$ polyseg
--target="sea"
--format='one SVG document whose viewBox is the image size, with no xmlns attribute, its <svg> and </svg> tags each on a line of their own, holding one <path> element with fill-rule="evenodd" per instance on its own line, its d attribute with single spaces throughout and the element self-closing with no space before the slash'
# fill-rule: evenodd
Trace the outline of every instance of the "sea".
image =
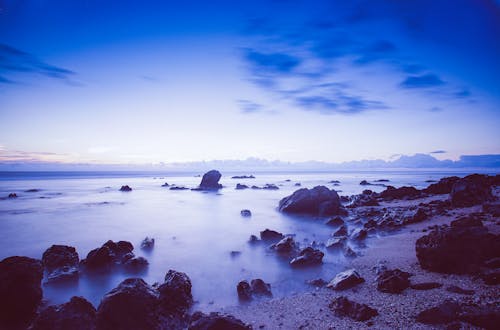
<svg viewBox="0 0 500 330">
<path fill-rule="evenodd" d="M 273 297 L 282 297 L 312 289 L 305 281 L 320 278 L 329 280 L 348 265 L 349 260 L 340 253 L 333 253 L 321 248 L 325 254 L 322 266 L 302 269 L 291 268 L 287 260 L 274 254 L 266 244 L 249 244 L 249 237 L 267 228 L 292 235 L 301 247 L 324 243 L 335 229 L 324 224 L 327 219 L 283 214 L 278 211 L 279 201 L 298 189 L 324 185 L 343 195 L 360 194 L 365 188 L 379 192 L 386 188 L 380 185 L 363 186 L 359 184 L 363 179 L 374 184 L 376 180 L 390 180 L 384 184 L 422 188 L 430 185 L 429 181 L 452 175 L 463 176 L 473 173 L 497 174 L 491 170 L 450 171 L 416 170 L 392 170 L 394 171 L 288 172 L 256 173 L 222 172 L 221 183 L 224 187 L 216 192 L 168 189 L 173 185 L 196 189 L 203 173 L 103 172 L 0 172 L 0 259 L 16 255 L 41 259 L 43 252 L 53 244 L 75 246 L 81 260 L 91 251 L 109 240 L 127 240 L 135 246 L 135 255 L 144 257 L 150 262 L 147 271 L 135 275 L 118 270 L 94 274 L 81 273 L 78 282 L 64 285 L 43 284 L 44 299 L 51 305 L 68 301 L 73 296 L 83 296 L 97 307 L 105 294 L 129 277 L 140 277 L 150 284 L 163 282 L 165 274 L 171 269 L 187 273 L 192 282 L 195 309 L 207 311 L 238 304 L 236 286 L 239 281 L 260 278 L 271 285 Z M 252 186 L 277 185 L 277 190 L 255 189 L 235 190 L 236 183 Z M 155 239 L 154 250 L 147 252 L 140 249 L 140 243 L 147 236 Z M 233 179 L 232 175 L 255 175 L 254 179 Z M 251 217 L 243 217 L 239 212 L 244 209 L 251 210 Z M 118 191 L 123 184 L 133 188 L 130 192 Z M 351 246 L 358 254 L 370 246 L 365 247 Z M 6 198 L 11 193 L 15 193 L 18 198 Z"/>
</svg>

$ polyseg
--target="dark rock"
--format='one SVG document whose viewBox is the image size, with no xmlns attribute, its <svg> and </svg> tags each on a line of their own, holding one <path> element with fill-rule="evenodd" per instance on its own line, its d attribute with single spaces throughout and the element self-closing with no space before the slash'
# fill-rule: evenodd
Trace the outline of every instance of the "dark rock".
<svg viewBox="0 0 500 330">
<path fill-rule="evenodd" d="M 92 330 L 96 329 L 96 310 L 85 298 L 73 296 L 69 302 L 60 305 L 50 306 L 41 311 L 41 312 L 35 320 L 30 329 L 31 330 Z"/>
<path fill-rule="evenodd" d="M 342 213 L 342 208 L 338 194 L 335 190 L 331 190 L 324 186 L 317 186 L 311 189 L 303 188 L 296 191 L 291 195 L 284 198 L 279 202 L 279 211 L 287 213 L 299 213 L 320 216 L 336 215 Z"/>
<path fill-rule="evenodd" d="M 377 179 L 379 180 L 375 180 L 375 182 L 390 182 L 390 180 L 386 179 Z"/>
<path fill-rule="evenodd" d="M 429 234 L 418 239 L 416 243 L 416 254 L 422 268 L 436 272 L 461 274 L 468 273 L 476 273 L 484 261 L 494 257 L 498 257 L 500 253 L 500 240 L 497 235 L 489 233 L 485 227 L 454 227 L 433 230 Z"/>
<path fill-rule="evenodd" d="M 451 300 L 447 300 L 437 306 L 423 311 L 418 314 L 416 320 L 421 323 L 434 325 L 439 324 L 444 324 L 449 323 L 458 319 L 461 308 L 459 304 Z"/>
<path fill-rule="evenodd" d="M 349 208 L 355 208 L 365 206 L 378 206 L 380 205 L 373 194 L 365 194 L 366 190 L 362 193 L 364 194 L 355 195 L 351 197 L 349 205 L 346 206 Z M 367 191 L 370 192 L 372 191 Z"/>
<path fill-rule="evenodd" d="M 497 204 L 489 203 L 485 203 L 487 204 L 483 204 L 482 207 L 483 212 L 488 213 L 495 217 L 500 217 L 500 204 L 496 203 Z"/>
<path fill-rule="evenodd" d="M 487 329 L 498 329 L 498 325 L 500 324 L 500 310 L 497 305 L 472 305 L 468 306 L 462 306 L 462 310 L 459 318 L 463 321 L 482 328 Z"/>
<path fill-rule="evenodd" d="M 344 246 L 343 251 L 344 256 L 348 257 L 349 258 L 353 258 L 357 256 L 357 254 L 352 248 L 348 246 Z"/>
<path fill-rule="evenodd" d="M 382 292 L 389 293 L 400 293 L 410 286 L 409 278 L 411 275 L 398 269 L 391 270 L 387 270 L 381 273 L 377 278 L 377 289 Z"/>
<path fill-rule="evenodd" d="M 203 190 L 217 190 L 223 187 L 222 186 L 222 185 L 218 183 L 221 177 L 222 176 L 220 172 L 216 170 L 211 170 L 203 175 L 199 188 Z"/>
<path fill-rule="evenodd" d="M 173 186 L 168 189 L 170 190 L 189 190 L 189 188 L 181 186 Z"/>
<path fill-rule="evenodd" d="M 256 177 L 252 175 L 246 176 L 248 175 L 242 175 L 240 176 L 233 176 L 230 178 L 235 179 L 253 179 Z"/>
<path fill-rule="evenodd" d="M 343 225 L 331 235 L 334 237 L 340 237 L 347 236 L 348 232 L 347 226 Z"/>
<path fill-rule="evenodd" d="M 158 287 L 160 304 L 165 310 L 173 312 L 178 312 L 182 313 L 187 311 L 193 303 L 193 299 L 191 291 L 192 285 L 189 277 L 184 273 L 173 270 L 169 270 L 165 276 L 165 282 Z"/>
<path fill-rule="evenodd" d="M 451 192 L 453 185 L 461 178 L 454 176 L 450 177 L 448 177 L 440 179 L 439 182 L 429 185 L 427 188 L 423 189 L 423 192 L 429 194 L 448 194 Z M 432 180 L 428 180 L 428 182 L 435 182 Z"/>
<path fill-rule="evenodd" d="M 297 245 L 294 240 L 292 236 L 287 236 L 282 239 L 271 247 L 274 250 L 278 253 L 283 254 L 291 254 L 295 252 L 297 248 Z"/>
<path fill-rule="evenodd" d="M 134 258 L 133 250 L 133 246 L 130 242 L 124 241 L 114 242 L 109 240 L 101 247 L 93 250 L 88 253 L 86 259 L 82 260 L 82 264 L 89 269 L 101 269 L 110 267 L 116 265 L 125 263 L 129 259 Z"/>
<path fill-rule="evenodd" d="M 361 283 L 365 282 L 364 278 L 362 278 L 354 269 L 350 269 L 337 274 L 328 284 L 327 287 L 336 290 L 345 290 L 353 287 Z"/>
<path fill-rule="evenodd" d="M 233 258 L 240 256 L 242 252 L 240 251 L 230 251 L 230 256 Z"/>
<path fill-rule="evenodd" d="M 325 246 L 327 249 L 338 249 L 343 248 L 347 239 L 346 237 L 337 237 L 329 239 L 326 243 Z"/>
<path fill-rule="evenodd" d="M 423 221 L 427 219 L 428 217 L 428 215 L 426 211 L 422 208 L 418 208 L 414 215 L 405 221 L 405 224 L 418 223 Z"/>
<path fill-rule="evenodd" d="M 237 183 L 236 188 L 234 189 L 241 190 L 249 188 L 248 186 L 243 184 Z"/>
<path fill-rule="evenodd" d="M 149 264 L 149 262 L 143 257 L 134 257 L 132 258 L 127 260 L 124 264 L 125 269 L 130 272 L 141 272 L 147 269 Z"/>
<path fill-rule="evenodd" d="M 33 318 L 42 298 L 41 282 L 43 275 L 42 263 L 38 260 L 26 257 L 14 256 L 3 259 L 0 263 L 0 307 L 0 328 L 6 328 L 6 329 L 26 326 Z"/>
<path fill-rule="evenodd" d="M 146 237 L 141 243 L 141 249 L 143 250 L 150 251 L 154 248 L 155 240 L 154 238 Z"/>
<path fill-rule="evenodd" d="M 250 285 L 251 285 L 252 293 L 256 295 L 272 296 L 271 288 L 271 284 L 266 283 L 261 279 L 252 279 Z"/>
<path fill-rule="evenodd" d="M 337 216 L 332 218 L 331 218 L 324 224 L 331 226 L 339 226 L 344 225 L 344 221 L 341 217 Z"/>
<path fill-rule="evenodd" d="M 378 311 L 374 309 L 365 304 L 361 304 L 350 300 L 343 296 L 332 299 L 334 300 L 329 304 L 329 308 L 333 311 L 336 316 L 340 316 L 342 317 L 346 316 L 353 319 L 357 321 L 365 321 L 370 319 L 378 315 Z"/>
<path fill-rule="evenodd" d="M 241 281 L 240 281 L 237 286 L 237 291 L 238 297 L 240 300 L 247 301 L 252 299 L 252 290 L 250 284 L 245 280 Z"/>
<path fill-rule="evenodd" d="M 301 186 L 301 183 L 298 182 L 293 185 L 295 186 Z"/>
<path fill-rule="evenodd" d="M 476 292 L 474 290 L 464 289 L 460 287 L 453 285 L 446 287 L 446 290 L 450 292 L 455 293 L 466 295 L 472 295 Z"/>
<path fill-rule="evenodd" d="M 312 286 L 319 287 L 323 287 L 327 285 L 329 283 L 324 280 L 320 278 L 316 279 L 315 279 L 307 281 L 306 283 Z"/>
<path fill-rule="evenodd" d="M 123 185 L 125 186 L 121 186 L 121 188 L 119 190 L 123 192 L 127 192 L 132 191 L 132 188 L 127 185 Z"/>
<path fill-rule="evenodd" d="M 97 310 L 97 328 L 109 330 L 118 329 L 135 329 L 139 330 L 158 329 L 158 318 L 157 314 L 158 298 L 158 293 L 141 279 L 137 278 L 131 278 L 123 281 L 114 289 L 104 296 Z"/>
<path fill-rule="evenodd" d="M 188 330 L 245 330 L 252 329 L 252 327 L 244 323 L 240 320 L 230 315 L 225 315 L 213 312 L 207 315 L 200 312 L 195 312 L 192 317 Z"/>
<path fill-rule="evenodd" d="M 415 290 L 429 290 L 442 287 L 443 285 L 443 284 L 436 282 L 425 282 L 421 283 L 418 283 L 410 285 L 411 288 Z"/>
<path fill-rule="evenodd" d="M 8 198 L 17 198 L 18 197 L 16 193 L 9 193 Z"/>
<path fill-rule="evenodd" d="M 170 186 L 166 181 L 163 185 L 162 183 L 162 187 L 169 187 Z"/>
<path fill-rule="evenodd" d="M 279 190 L 279 187 L 274 184 L 265 184 L 262 188 L 262 189 L 271 190 Z"/>
<path fill-rule="evenodd" d="M 478 218 L 470 215 L 469 216 L 465 216 L 451 222 L 450 225 L 452 227 L 482 227 L 483 225 L 482 221 Z"/>
<path fill-rule="evenodd" d="M 480 276 L 483 280 L 485 284 L 490 285 L 496 285 L 500 284 L 500 269 L 494 269 L 496 270 L 488 269 L 484 269 L 483 271 L 482 269 Z"/>
<path fill-rule="evenodd" d="M 240 211 L 241 216 L 246 217 L 251 217 L 252 214 L 250 210 L 246 209 Z"/>
<path fill-rule="evenodd" d="M 485 175 L 473 174 L 458 180 L 454 183 L 450 194 L 452 205 L 455 207 L 469 207 L 474 205 L 481 204 L 492 199 L 491 185 L 488 176 Z"/>
<path fill-rule="evenodd" d="M 371 185 L 368 181 L 364 180 L 363 180 L 358 184 L 363 185 Z"/>
<path fill-rule="evenodd" d="M 79 278 L 79 270 L 77 266 L 63 266 L 48 273 L 46 283 L 47 285 L 51 284 L 66 283 L 73 282 L 77 282 Z"/>
<path fill-rule="evenodd" d="M 322 263 L 322 259 L 324 255 L 324 253 L 317 249 L 315 249 L 311 247 L 306 247 L 306 248 L 301 251 L 300 250 L 299 256 L 298 256 L 294 258 L 290 261 L 290 265 L 294 267 L 301 267 L 318 265 Z"/>
<path fill-rule="evenodd" d="M 248 242 L 251 244 L 254 244 L 260 241 L 257 237 L 258 236 L 252 235 L 251 235 Z"/>
<path fill-rule="evenodd" d="M 411 199 L 419 197 L 421 193 L 419 190 L 413 187 L 405 186 L 399 188 L 395 188 L 391 186 L 389 186 L 383 191 L 378 195 L 383 199 L 387 200 L 400 199 Z"/>
<path fill-rule="evenodd" d="M 264 229 L 266 230 L 260 232 L 260 238 L 264 241 L 270 242 L 271 241 L 278 241 L 284 238 L 284 235 L 276 231 L 268 229 Z"/>
<path fill-rule="evenodd" d="M 78 266 L 79 261 L 79 257 L 74 247 L 62 245 L 53 245 L 43 253 L 42 262 L 45 269 L 49 272 L 61 267 L 66 266 Z"/>
<path fill-rule="evenodd" d="M 262 189 L 260 187 L 253 185 L 252 184 L 251 189 L 257 189 L 255 190 Z"/>
<path fill-rule="evenodd" d="M 34 188 L 35 189 L 29 189 L 24 191 L 24 192 L 31 193 L 40 192 L 41 190 L 42 189 L 38 189 Z"/>
<path fill-rule="evenodd" d="M 367 236 L 367 232 L 366 230 L 361 228 L 357 228 L 351 233 L 350 238 L 354 240 L 364 240 Z"/>
</svg>

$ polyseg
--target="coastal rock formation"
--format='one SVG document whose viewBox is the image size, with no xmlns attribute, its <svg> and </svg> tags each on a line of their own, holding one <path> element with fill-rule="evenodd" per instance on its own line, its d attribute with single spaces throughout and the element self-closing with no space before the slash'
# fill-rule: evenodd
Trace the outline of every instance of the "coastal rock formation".
<svg viewBox="0 0 500 330">
<path fill-rule="evenodd" d="M 123 185 L 119 190 L 123 192 L 127 192 L 132 191 L 132 188 L 127 185 Z"/>
<path fill-rule="evenodd" d="M 313 266 L 321 264 L 324 253 L 317 249 L 315 249 L 311 247 L 307 247 L 300 251 L 298 256 L 294 258 L 290 261 L 290 265 L 293 267 L 300 267 Z"/>
<path fill-rule="evenodd" d="M 222 188 L 222 185 L 218 183 L 221 177 L 222 176 L 220 172 L 216 170 L 211 170 L 203 175 L 199 188 L 201 190 L 217 190 L 221 188 Z"/>
<path fill-rule="evenodd" d="M 241 281 L 237 284 L 237 291 L 238 297 L 240 300 L 247 301 L 252 299 L 252 290 L 250 284 L 245 280 Z"/>
<path fill-rule="evenodd" d="M 42 310 L 31 326 L 30 330 L 65 330 L 69 329 L 74 330 L 96 330 L 96 309 L 85 298 L 73 296 L 69 302 L 59 305 L 52 305 Z"/>
<path fill-rule="evenodd" d="M 339 196 L 335 190 L 331 190 L 324 186 L 317 186 L 311 189 L 303 188 L 296 191 L 291 195 L 284 198 L 279 202 L 279 209 L 281 212 L 290 213 L 306 214 L 316 216 L 323 216 L 343 214 L 345 211 L 341 205 Z"/>
<path fill-rule="evenodd" d="M 288 236 L 282 239 L 277 243 L 271 246 L 271 248 L 275 251 L 280 254 L 286 255 L 290 255 L 296 253 L 298 247 L 296 243 L 293 238 L 294 237 Z"/>
<path fill-rule="evenodd" d="M 26 257 L 16 256 L 12 256 L 0 261 L 0 307 L 0 328 L 24 328 L 33 318 L 42 298 L 42 293 L 41 282 L 43 275 L 42 263 L 38 260 Z"/>
<path fill-rule="evenodd" d="M 410 286 L 409 278 L 411 275 L 398 269 L 391 270 L 386 270 L 381 273 L 377 278 L 377 289 L 382 292 L 389 293 L 400 293 Z"/>
<path fill-rule="evenodd" d="M 391 187 L 393 186 L 389 186 L 377 196 L 385 200 L 393 200 L 398 199 L 396 200 L 405 199 L 413 199 L 418 198 L 421 194 L 421 192 L 417 189 L 413 187 L 409 186 L 404 186 L 399 188 Z"/>
<path fill-rule="evenodd" d="M 236 187 L 235 188 L 235 189 L 240 190 L 246 189 L 250 188 L 248 186 L 243 184 L 237 183 Z"/>
<path fill-rule="evenodd" d="M 131 258 L 126 260 L 123 264 L 124 268 L 129 272 L 133 273 L 137 273 L 145 271 L 148 267 L 149 263 L 144 257 L 133 257 Z"/>
<path fill-rule="evenodd" d="M 264 229 L 266 230 L 260 232 L 260 236 L 261 240 L 268 242 L 275 242 L 280 240 L 284 238 L 284 236 L 283 234 L 273 230 L 268 229 Z"/>
<path fill-rule="evenodd" d="M 105 270 L 115 266 L 119 266 L 126 265 L 129 261 L 128 268 L 133 270 L 137 266 L 147 266 L 147 260 L 141 257 L 135 258 L 133 251 L 134 247 L 130 242 L 124 241 L 112 242 L 114 241 L 109 240 L 101 247 L 90 251 L 85 259 L 80 262 L 87 270 Z M 130 262 L 129 260 L 135 260 Z"/>
<path fill-rule="evenodd" d="M 337 216 L 332 218 L 331 218 L 325 222 L 326 225 L 333 226 L 339 226 L 344 225 L 344 221 L 341 217 Z"/>
<path fill-rule="evenodd" d="M 158 287 L 160 304 L 165 309 L 171 312 L 178 312 L 182 313 L 186 312 L 193 303 L 193 299 L 191 291 L 192 285 L 189 277 L 184 273 L 173 270 L 169 270 L 165 276 L 164 283 Z"/>
<path fill-rule="evenodd" d="M 454 183 L 450 194 L 452 205 L 455 207 L 467 207 L 480 204 L 492 199 L 491 186 L 491 178 L 485 175 L 473 174 L 458 180 Z"/>
<path fill-rule="evenodd" d="M 422 190 L 424 193 L 431 194 L 449 194 L 452 190 L 453 185 L 457 182 L 460 178 L 456 176 L 451 176 L 453 177 L 448 177 L 440 179 L 437 183 L 434 183 L 430 185 L 426 188 Z"/>
<path fill-rule="evenodd" d="M 377 310 L 374 309 L 365 304 L 361 304 L 350 300 L 346 297 L 342 296 L 333 299 L 333 300 L 329 305 L 329 307 L 336 316 L 340 316 L 342 317 L 346 316 L 353 319 L 357 321 L 365 321 L 370 319 L 378 314 Z"/>
<path fill-rule="evenodd" d="M 223 329 L 232 330 L 248 330 L 253 328 L 251 326 L 244 323 L 240 320 L 230 315 L 226 315 L 213 312 L 207 315 L 201 312 L 195 312 L 192 316 L 188 330 L 225 330 Z"/>
<path fill-rule="evenodd" d="M 146 237 L 141 243 L 141 249 L 146 251 L 150 251 L 154 248 L 155 240 L 154 238 Z"/>
<path fill-rule="evenodd" d="M 254 279 L 249 283 L 245 280 L 239 282 L 237 286 L 237 293 L 240 300 L 245 301 L 251 300 L 253 295 L 260 296 L 265 296 L 272 297 L 271 286 L 269 283 L 265 283 L 262 279 Z"/>
<path fill-rule="evenodd" d="M 78 279 L 79 272 L 78 274 L 79 257 L 74 247 L 61 245 L 53 245 L 43 253 L 42 260 L 43 267 L 47 272 L 47 282 L 51 283 Z"/>
<path fill-rule="evenodd" d="M 365 282 L 364 278 L 362 278 L 354 269 L 350 269 L 339 273 L 327 284 L 327 287 L 336 290 L 345 290 L 353 287 L 361 283 Z"/>
</svg>

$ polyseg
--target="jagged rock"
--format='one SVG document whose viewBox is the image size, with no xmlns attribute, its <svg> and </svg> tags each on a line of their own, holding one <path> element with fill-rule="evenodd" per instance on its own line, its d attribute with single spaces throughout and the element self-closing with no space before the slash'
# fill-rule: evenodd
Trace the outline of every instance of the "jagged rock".
<svg viewBox="0 0 500 330">
<path fill-rule="evenodd" d="M 307 214 L 315 216 L 324 216 L 342 214 L 345 212 L 340 202 L 340 198 L 335 190 L 331 190 L 324 186 L 317 186 L 311 189 L 303 188 L 296 191 L 291 195 L 284 198 L 279 202 L 279 211 L 287 213 L 292 213 Z"/>
<path fill-rule="evenodd" d="M 78 265 L 79 263 L 79 257 L 74 247 L 61 245 L 53 245 L 43 253 L 42 259 L 42 263 L 47 273 L 47 283 L 65 282 L 68 281 L 77 280 L 79 275 Z"/>
<path fill-rule="evenodd" d="M 329 304 L 329 308 L 333 311 L 336 316 L 346 316 L 351 318 L 357 321 L 365 321 L 370 319 L 378 315 L 378 311 L 374 309 L 365 304 L 360 304 L 356 302 L 352 301 L 345 297 L 341 296 L 333 299 L 333 301 Z"/>
<path fill-rule="evenodd" d="M 143 250 L 150 251 L 154 248 L 155 240 L 154 238 L 146 237 L 141 243 L 141 249 Z"/>
<path fill-rule="evenodd" d="M 250 284 L 245 280 L 241 281 L 240 281 L 237 286 L 237 291 L 238 297 L 240 300 L 247 301 L 252 299 L 252 290 Z"/>
<path fill-rule="evenodd" d="M 251 217 L 252 214 L 250 210 L 246 209 L 240 211 L 241 216 L 246 217 Z"/>
<path fill-rule="evenodd" d="M 101 269 L 108 268 L 112 266 L 125 263 L 129 259 L 134 258 L 133 250 L 133 246 L 130 242 L 124 241 L 112 242 L 114 241 L 109 240 L 101 247 L 93 250 L 88 253 L 86 259 L 82 260 L 82 264 L 89 269 Z"/>
<path fill-rule="evenodd" d="M 354 269 L 350 269 L 339 273 L 328 283 L 327 287 L 336 290 L 345 290 L 353 287 L 361 283 L 365 282 L 364 278 L 362 278 Z"/>
<path fill-rule="evenodd" d="M 337 216 L 332 218 L 325 222 L 326 225 L 333 226 L 339 226 L 344 225 L 344 221 L 341 217 Z"/>
<path fill-rule="evenodd" d="M 207 315 L 200 312 L 195 312 L 192 317 L 188 330 L 248 330 L 253 328 L 240 320 L 230 315 L 225 315 L 213 312 Z"/>
<path fill-rule="evenodd" d="M 121 188 L 119 190 L 123 192 L 127 192 L 132 191 L 132 188 L 127 185 L 123 185 L 125 186 L 121 186 Z"/>
<path fill-rule="evenodd" d="M 0 307 L 0 328 L 22 328 L 28 325 L 33 318 L 42 298 L 42 293 L 41 282 L 43 275 L 42 263 L 38 260 L 26 257 L 17 256 L 13 256 L 3 259 L 0 263 Z"/>
<path fill-rule="evenodd" d="M 293 237 L 287 236 L 282 239 L 277 243 L 272 246 L 272 249 L 281 254 L 291 254 L 295 252 L 297 248 L 297 245 L 294 240 Z"/>
<path fill-rule="evenodd" d="M 367 233 L 368 234 L 366 230 L 361 228 L 357 228 L 351 233 L 350 238 L 354 240 L 363 240 L 367 237 Z"/>
<path fill-rule="evenodd" d="M 346 237 L 337 237 L 329 239 L 326 243 L 325 246 L 327 249 L 338 249 L 343 248 L 347 239 Z"/>
<path fill-rule="evenodd" d="M 85 298 L 73 296 L 69 302 L 59 305 L 53 305 L 43 309 L 31 326 L 30 330 L 96 330 L 96 310 Z"/>
<path fill-rule="evenodd" d="M 246 189 L 250 188 L 248 186 L 243 184 L 237 183 L 236 187 L 235 188 L 235 189 L 240 190 Z"/>
<path fill-rule="evenodd" d="M 473 174 L 458 180 L 454 183 L 450 194 L 452 205 L 455 207 L 467 207 L 483 203 L 492 199 L 491 183 L 487 175 Z"/>
<path fill-rule="evenodd" d="M 273 230 L 268 229 L 264 229 L 266 230 L 260 232 L 260 238 L 264 241 L 270 242 L 275 241 L 275 242 L 280 240 L 284 238 L 284 236 L 283 234 Z"/>
<path fill-rule="evenodd" d="M 409 278 L 411 275 L 398 269 L 394 269 L 392 270 L 387 270 L 383 272 L 378 276 L 377 281 L 377 289 L 382 292 L 389 293 L 400 293 L 410 286 Z"/>
<path fill-rule="evenodd" d="M 183 313 L 187 311 L 193 303 L 193 299 L 191 291 L 192 285 L 189 277 L 184 273 L 173 270 L 169 270 L 165 276 L 165 282 L 158 287 L 160 304 L 165 310 L 179 312 Z"/>
<path fill-rule="evenodd" d="M 204 190 L 217 190 L 223 187 L 222 186 L 222 185 L 218 183 L 221 177 L 222 176 L 220 172 L 216 170 L 211 170 L 203 175 L 201 182 L 199 186 L 199 189 Z"/>
<path fill-rule="evenodd" d="M 332 235 L 334 237 L 342 237 L 347 236 L 348 232 L 347 226 L 346 225 L 342 225 L 340 228 L 335 231 Z"/>
<path fill-rule="evenodd" d="M 252 288 L 252 293 L 257 295 L 272 296 L 271 287 L 270 283 L 266 283 L 261 279 L 254 279 L 250 281 L 251 290 Z"/>
<path fill-rule="evenodd" d="M 416 223 L 422 222 L 428 218 L 428 215 L 426 211 L 422 208 L 418 208 L 414 215 L 409 218 L 405 221 L 405 224 Z"/>
<path fill-rule="evenodd" d="M 443 285 L 443 284 L 436 282 L 425 282 L 421 283 L 418 283 L 410 285 L 411 288 L 415 290 L 429 290 L 442 287 Z"/>
<path fill-rule="evenodd" d="M 294 267 L 301 267 L 318 265 L 322 263 L 322 259 L 324 255 L 324 253 L 319 250 L 315 249 L 311 247 L 306 247 L 306 248 L 301 251 L 300 250 L 299 256 L 298 256 L 294 258 L 290 261 L 290 265 Z"/>
<path fill-rule="evenodd" d="M 423 192 L 430 194 L 449 194 L 451 191 L 453 186 L 460 178 L 456 176 L 451 176 L 453 177 L 448 177 L 440 179 L 439 182 L 431 184 L 427 188 L 423 189 Z"/>
</svg>

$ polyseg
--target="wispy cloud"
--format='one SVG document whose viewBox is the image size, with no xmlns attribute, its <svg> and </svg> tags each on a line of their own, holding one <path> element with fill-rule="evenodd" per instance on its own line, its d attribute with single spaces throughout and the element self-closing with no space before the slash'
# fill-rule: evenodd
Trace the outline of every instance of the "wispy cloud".
<svg viewBox="0 0 500 330">
<path fill-rule="evenodd" d="M 408 76 L 405 80 L 401 82 L 400 86 L 404 88 L 429 88 L 441 86 L 445 85 L 445 83 L 440 77 L 435 74 L 427 74 L 415 76 Z"/>
<path fill-rule="evenodd" d="M 238 100 L 237 102 L 240 109 L 242 113 L 249 114 L 260 112 L 264 109 L 263 108 L 262 105 L 252 101 L 248 100 Z"/>
<path fill-rule="evenodd" d="M 436 151 L 431 151 L 430 154 L 444 154 L 448 152 L 444 150 L 434 150 Z"/>
</svg>

